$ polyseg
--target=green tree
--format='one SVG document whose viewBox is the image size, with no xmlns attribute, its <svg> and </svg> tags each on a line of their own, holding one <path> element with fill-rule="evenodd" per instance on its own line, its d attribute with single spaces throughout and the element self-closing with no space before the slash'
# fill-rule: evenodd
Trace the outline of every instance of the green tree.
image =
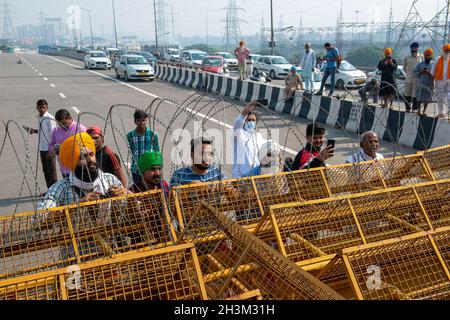
<svg viewBox="0 0 450 320">
<path fill-rule="evenodd" d="M 348 61 L 352 64 L 358 67 L 371 68 L 376 68 L 380 59 L 382 59 L 384 55 L 384 49 L 382 48 L 371 45 L 367 45 L 369 46 L 359 47 L 354 49 L 348 52 L 348 54 L 342 58 Z"/>
</svg>

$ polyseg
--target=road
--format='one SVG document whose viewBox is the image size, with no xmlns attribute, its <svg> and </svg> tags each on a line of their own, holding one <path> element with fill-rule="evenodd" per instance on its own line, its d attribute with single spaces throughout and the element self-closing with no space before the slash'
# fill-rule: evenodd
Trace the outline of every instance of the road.
<svg viewBox="0 0 450 320">
<path fill-rule="evenodd" d="M 192 90 L 180 87 L 163 81 L 125 83 L 120 80 L 115 79 L 114 70 L 96 71 L 85 70 L 81 62 L 66 58 L 59 58 L 30 54 L 20 54 L 27 63 L 17 64 L 18 56 L 2 54 L 0 58 L 0 117 L 4 123 L 11 120 L 5 145 L 0 150 L 2 185 L 0 192 L 0 215 L 7 215 L 33 209 L 38 199 L 34 195 L 44 193 L 46 189 L 37 149 L 37 135 L 28 136 L 17 128 L 23 125 L 36 127 L 36 113 L 35 104 L 38 99 L 46 99 L 49 103 L 49 110 L 53 115 L 59 108 L 66 108 L 76 117 L 75 112 L 71 109 L 74 105 L 82 112 L 91 112 L 82 116 L 81 121 L 85 126 L 96 125 L 105 128 L 105 120 L 112 105 L 123 104 L 129 106 L 115 107 L 112 113 L 112 123 L 115 128 L 115 138 L 109 124 L 105 136 L 106 143 L 121 155 L 123 161 L 128 163 L 125 133 L 134 129 L 132 106 L 144 109 L 159 97 L 181 103 L 196 93 Z M 217 102 L 217 96 L 207 96 L 201 98 L 197 104 L 190 104 L 182 108 L 178 103 L 163 103 L 154 114 L 156 120 L 154 127 L 159 136 L 165 161 L 164 174 L 166 180 L 170 180 L 171 173 L 179 167 L 171 161 L 171 153 L 174 145 L 170 138 L 174 131 L 184 127 L 192 135 L 194 131 L 195 121 L 203 121 L 205 129 L 217 129 L 221 132 L 231 128 L 235 119 L 243 109 L 243 104 L 231 105 L 228 101 L 211 106 L 211 102 Z M 274 133 L 278 130 L 280 143 L 284 148 L 284 157 L 294 157 L 305 142 L 304 132 L 309 121 L 284 115 L 276 115 L 269 110 L 261 109 L 261 120 L 258 127 L 261 131 L 270 128 Z M 353 133 L 328 127 L 328 137 L 336 139 L 337 155 L 328 162 L 334 164 L 344 163 L 346 157 L 358 149 L 358 137 Z M 400 154 L 410 154 L 417 151 L 383 141 L 381 153 L 387 157 Z M 228 160 L 224 166 L 225 174 L 230 177 L 230 164 Z M 228 143 L 224 148 L 227 160 L 232 146 Z M 5 132 L 4 127 L 0 130 L 0 143 L 4 141 Z M 166 129 L 172 121 L 171 129 Z"/>
</svg>

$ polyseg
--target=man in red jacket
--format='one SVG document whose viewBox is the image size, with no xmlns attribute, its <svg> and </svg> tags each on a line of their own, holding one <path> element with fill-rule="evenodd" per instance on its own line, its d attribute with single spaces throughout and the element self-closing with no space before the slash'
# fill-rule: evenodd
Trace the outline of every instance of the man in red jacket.
<svg viewBox="0 0 450 320">
<path fill-rule="evenodd" d="M 306 133 L 307 144 L 297 155 L 292 166 L 292 171 L 298 170 L 315 168 L 325 166 L 325 161 L 329 159 L 334 156 L 335 149 L 331 145 L 326 147 L 325 149 L 321 150 L 324 141 L 325 133 L 325 128 L 317 122 L 312 124 L 308 125 Z"/>
</svg>

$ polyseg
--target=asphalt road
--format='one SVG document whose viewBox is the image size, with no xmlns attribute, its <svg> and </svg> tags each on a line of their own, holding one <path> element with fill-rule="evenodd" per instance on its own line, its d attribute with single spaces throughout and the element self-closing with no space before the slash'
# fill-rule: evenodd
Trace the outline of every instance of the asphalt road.
<svg viewBox="0 0 450 320">
<path fill-rule="evenodd" d="M 0 160 L 2 164 L 0 171 L 2 182 L 0 190 L 0 215 L 11 215 L 17 212 L 32 210 L 38 200 L 35 195 L 47 191 L 37 150 L 37 135 L 29 136 L 20 128 L 24 125 L 35 127 L 37 122 L 35 104 L 38 99 L 46 99 L 49 103 L 50 111 L 53 115 L 59 108 L 66 108 L 76 117 L 75 112 L 71 109 L 74 105 L 83 113 L 81 121 L 86 126 L 95 125 L 105 127 L 105 120 L 112 105 L 122 104 L 127 106 L 115 107 L 112 112 L 112 124 L 115 129 L 115 138 L 112 133 L 110 123 L 106 132 L 105 142 L 122 156 L 123 161 L 128 162 L 125 133 L 134 129 L 133 114 L 134 110 L 129 106 L 145 109 L 158 97 L 181 103 L 193 95 L 195 91 L 158 80 L 151 82 L 132 82 L 128 83 L 115 79 L 114 70 L 93 71 L 85 70 L 81 62 L 66 58 L 44 56 L 33 54 L 20 54 L 27 63 L 17 64 L 18 56 L 2 54 L 0 58 L 0 116 L 4 124 L 11 119 L 4 146 L 0 145 Z M 205 96 L 183 108 L 177 103 L 162 103 L 154 114 L 155 122 L 154 128 L 158 134 L 165 158 L 164 175 L 166 180 L 170 179 L 171 173 L 179 167 L 171 161 L 171 153 L 174 145 L 170 137 L 184 127 L 191 136 L 200 125 L 193 122 L 197 121 L 202 122 L 205 129 L 215 129 L 220 132 L 230 129 L 235 119 L 243 109 L 243 104 L 231 105 L 229 101 L 221 102 L 214 96 Z M 262 120 L 257 127 L 261 130 L 270 128 L 274 133 L 278 129 L 279 141 L 284 148 L 284 157 L 294 156 L 305 142 L 304 134 L 309 121 L 284 115 L 276 115 L 269 110 L 261 109 Z M 348 155 L 358 150 L 358 137 L 353 133 L 329 127 L 328 136 L 336 140 L 337 155 L 328 162 L 334 164 L 343 163 Z M 387 157 L 395 155 L 413 153 L 417 150 L 383 142 L 381 152 Z M 232 146 L 229 142 L 224 149 L 224 158 L 229 159 Z M 224 165 L 226 176 L 231 177 L 229 161 Z M 5 138 L 5 126 L 0 131 L 0 144 Z"/>
</svg>

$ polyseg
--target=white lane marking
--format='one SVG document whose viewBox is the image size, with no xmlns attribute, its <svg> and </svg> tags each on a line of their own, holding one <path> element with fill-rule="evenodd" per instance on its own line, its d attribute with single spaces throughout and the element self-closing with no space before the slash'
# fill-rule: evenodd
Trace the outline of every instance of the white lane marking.
<svg viewBox="0 0 450 320">
<path fill-rule="evenodd" d="M 38 73 L 39 76 L 42 76 L 42 73 Z"/>
<path fill-rule="evenodd" d="M 51 87 L 55 88 L 56 86 L 54 84 L 50 84 Z"/>
<path fill-rule="evenodd" d="M 63 93 L 59 93 L 59 94 L 61 97 L 61 98 L 65 99 L 66 97 Z"/>
<path fill-rule="evenodd" d="M 48 78 L 44 77 L 43 80 L 48 81 Z"/>
<path fill-rule="evenodd" d="M 85 70 L 87 71 L 100 76 L 107 79 L 112 80 L 120 84 L 128 87 L 148 96 L 155 98 L 161 98 L 161 97 L 136 87 L 128 83 L 125 83 L 117 79 L 92 70 Z M 189 112 L 204 119 L 208 118 L 207 119 L 212 122 L 220 125 L 225 127 L 229 129 L 233 129 L 234 127 L 221 121 L 200 113 L 188 108 L 184 108 Z M 47 56 L 47 58 L 51 59 L 76 68 L 79 68 L 79 66 L 75 65 L 59 59 L 53 57 Z M 288 148 L 284 146 L 279 146 L 282 150 L 293 155 L 297 155 L 298 152 Z M 172 105 L 172 103 L 166 102 Z"/>
</svg>

